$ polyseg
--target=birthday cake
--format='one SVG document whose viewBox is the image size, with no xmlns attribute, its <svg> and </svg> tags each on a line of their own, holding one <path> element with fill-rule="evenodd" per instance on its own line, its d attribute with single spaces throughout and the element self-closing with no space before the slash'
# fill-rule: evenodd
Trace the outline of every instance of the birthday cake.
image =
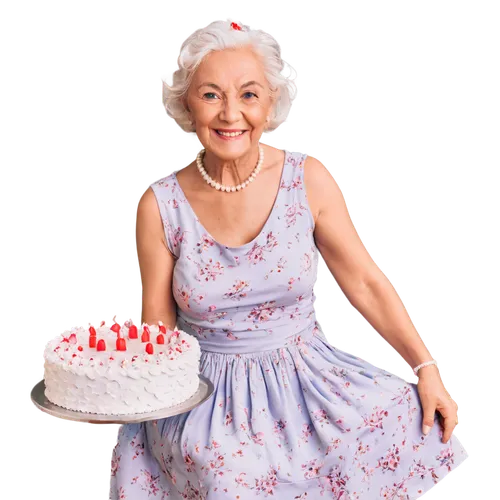
<svg viewBox="0 0 500 500">
<path fill-rule="evenodd" d="M 96 328 L 73 327 L 48 342 L 44 352 L 44 373 L 45 395 L 50 402 L 65 408 L 88 413 L 118 415 L 144 413 L 174 406 L 188 399 L 197 391 L 199 384 L 199 364 L 201 352 L 197 338 L 181 330 L 170 330 L 160 321 L 152 326 L 144 322 L 139 330 L 130 319 L 121 326 L 115 322 L 111 327 L 106 326 L 104 321 Z"/>
</svg>

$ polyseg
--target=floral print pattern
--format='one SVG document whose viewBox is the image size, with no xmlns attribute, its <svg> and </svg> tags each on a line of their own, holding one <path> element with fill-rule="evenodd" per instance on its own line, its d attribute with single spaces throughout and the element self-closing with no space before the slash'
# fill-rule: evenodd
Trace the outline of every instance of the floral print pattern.
<svg viewBox="0 0 500 500">
<path fill-rule="evenodd" d="M 260 234 L 253 241 L 236 248 L 220 244 L 204 229 L 178 183 L 175 172 L 152 184 L 164 226 L 167 245 L 176 258 L 173 279 L 173 292 L 177 307 L 177 326 L 198 338 L 202 351 L 199 371 L 214 383 L 215 391 L 208 400 L 188 412 L 168 418 L 120 426 L 111 461 L 110 500 L 180 499 L 205 500 L 245 500 L 254 498 L 364 500 L 415 500 L 458 466 L 469 456 L 455 435 L 444 445 L 438 415 L 429 435 L 422 434 L 422 411 L 416 385 L 328 343 L 314 312 L 314 284 L 317 276 L 318 252 L 314 239 L 314 223 L 303 184 L 306 154 L 286 151 L 279 190 L 272 211 Z"/>
</svg>

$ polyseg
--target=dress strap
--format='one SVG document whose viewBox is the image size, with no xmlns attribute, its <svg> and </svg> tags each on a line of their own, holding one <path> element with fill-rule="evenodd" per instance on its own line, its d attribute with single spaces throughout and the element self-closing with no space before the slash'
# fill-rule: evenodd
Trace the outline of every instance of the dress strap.
<svg viewBox="0 0 500 500">
<path fill-rule="evenodd" d="M 306 221 L 311 231 L 314 231 L 315 222 L 308 202 L 304 180 L 304 170 L 307 154 L 298 152 L 291 152 L 288 161 L 288 172 L 282 184 L 282 188 L 286 190 L 285 194 L 287 209 L 287 216 L 294 217 L 300 216 Z"/>
<path fill-rule="evenodd" d="M 179 258 L 180 252 L 180 245 L 182 244 L 184 233 L 187 228 L 183 227 L 185 224 L 181 220 L 179 197 L 179 192 L 175 177 L 173 173 L 156 181 L 150 185 L 155 195 L 163 224 L 166 242 L 169 250 L 175 258 Z"/>
</svg>

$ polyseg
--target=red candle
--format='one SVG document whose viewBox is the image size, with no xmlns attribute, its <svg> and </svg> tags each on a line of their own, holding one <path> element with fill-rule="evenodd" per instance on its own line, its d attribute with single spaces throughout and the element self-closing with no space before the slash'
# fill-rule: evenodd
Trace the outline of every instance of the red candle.
<svg viewBox="0 0 500 500">
<path fill-rule="evenodd" d="M 164 334 L 166 334 L 166 329 L 165 325 L 163 325 L 162 321 L 159 321 L 158 323 L 160 332 Z"/>
<path fill-rule="evenodd" d="M 126 343 L 124 338 L 121 337 L 116 340 L 116 349 L 119 351 L 126 351 Z"/>
<path fill-rule="evenodd" d="M 159 344 L 163 344 L 165 343 L 165 339 L 163 334 L 159 334 L 157 337 L 157 343 Z"/>
<path fill-rule="evenodd" d="M 153 345 L 150 343 L 149 342 L 146 346 L 146 352 L 149 354 L 153 354 L 154 350 L 153 352 Z"/>
<path fill-rule="evenodd" d="M 110 329 L 118 334 L 119 334 L 121 327 L 115 320 L 116 316 L 116 314 L 113 319 L 114 323 L 111 327 Z"/>
<path fill-rule="evenodd" d="M 105 351 L 106 349 L 106 345 L 104 339 L 100 339 L 97 343 L 97 351 Z"/>
<path fill-rule="evenodd" d="M 149 328 L 145 323 L 143 326 L 143 332 L 141 337 L 141 341 L 144 342 L 149 342 L 150 340 L 150 332 Z"/>
<path fill-rule="evenodd" d="M 129 334 L 128 332 L 129 339 L 137 339 L 138 337 L 138 333 L 137 326 L 132 324 L 129 329 Z"/>
<path fill-rule="evenodd" d="M 94 335 L 90 335 L 89 338 L 89 347 L 94 348 L 96 347 L 96 336 Z"/>
<path fill-rule="evenodd" d="M 91 325 L 89 328 L 90 335 L 92 336 L 96 336 L 96 332 L 95 328 Z"/>
</svg>

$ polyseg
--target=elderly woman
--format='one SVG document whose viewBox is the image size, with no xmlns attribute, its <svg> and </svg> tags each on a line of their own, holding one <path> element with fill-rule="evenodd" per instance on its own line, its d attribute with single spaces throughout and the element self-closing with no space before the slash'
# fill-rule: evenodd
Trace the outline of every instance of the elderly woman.
<svg viewBox="0 0 500 500">
<path fill-rule="evenodd" d="M 294 96 L 294 82 L 279 74 L 284 66 L 277 41 L 267 33 L 236 22 L 217 21 L 195 32 L 183 43 L 172 86 L 164 85 L 164 102 L 167 112 L 185 132 L 195 132 L 204 147 L 193 162 L 150 185 L 139 202 L 137 217 L 137 245 L 143 286 L 142 321 L 151 324 L 160 321 L 197 337 L 201 347 L 200 372 L 214 383 L 215 394 L 190 411 L 168 418 L 121 426 L 112 458 L 110 499 L 248 499 L 270 497 L 289 500 L 331 498 L 346 500 L 416 499 L 468 458 L 467 452 L 452 433 L 457 423 L 457 406 L 444 387 L 435 361 L 421 340 L 394 288 L 370 257 L 353 227 L 340 189 L 323 163 L 308 154 L 278 149 L 260 142 L 262 132 L 274 130 L 286 119 Z M 398 351 L 418 376 L 418 384 L 412 383 L 329 344 L 314 314 L 314 292 L 319 252 L 352 305 Z"/>
</svg>

